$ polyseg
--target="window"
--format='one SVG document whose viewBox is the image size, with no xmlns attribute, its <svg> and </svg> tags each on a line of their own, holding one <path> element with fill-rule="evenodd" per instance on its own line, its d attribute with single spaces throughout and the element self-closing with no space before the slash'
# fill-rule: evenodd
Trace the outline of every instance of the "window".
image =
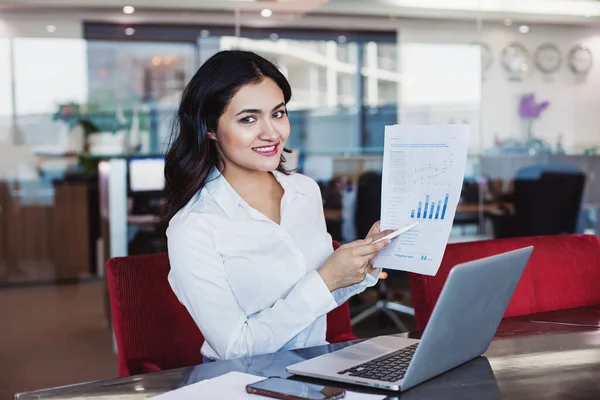
<svg viewBox="0 0 600 400">
<path fill-rule="evenodd" d="M 397 109 L 396 33 L 328 32 L 330 31 L 242 29 L 240 38 L 236 37 L 232 29 L 217 27 L 180 28 L 172 27 L 136 27 L 135 39 L 122 37 L 116 28 L 87 24 L 85 30 L 91 39 L 89 46 L 90 70 L 90 99 L 104 111 L 109 110 L 116 104 L 129 107 L 135 104 L 153 104 L 156 124 L 148 123 L 158 144 L 164 143 L 164 132 L 179 100 L 182 84 L 187 82 L 198 66 L 220 50 L 237 48 L 256 52 L 275 63 L 289 80 L 293 94 L 288 107 L 292 132 L 288 143 L 289 147 L 301 149 L 305 153 L 360 153 L 367 148 L 382 151 L 384 123 L 397 123 Z M 180 40 L 167 43 L 149 43 L 152 37 L 167 37 Z M 364 63 L 365 46 L 372 46 L 373 63 Z M 107 40 L 112 31 L 118 40 Z M 101 36 L 103 40 L 96 40 L 94 35 Z"/>
</svg>

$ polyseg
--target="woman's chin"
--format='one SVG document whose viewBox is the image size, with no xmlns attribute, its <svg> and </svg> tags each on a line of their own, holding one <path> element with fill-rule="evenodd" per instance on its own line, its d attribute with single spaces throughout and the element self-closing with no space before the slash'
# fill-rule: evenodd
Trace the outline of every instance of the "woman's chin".
<svg viewBox="0 0 600 400">
<path fill-rule="evenodd" d="M 274 156 L 272 160 L 264 160 L 261 162 L 257 163 L 256 168 L 257 170 L 264 171 L 272 171 L 277 169 L 280 163 L 280 157 L 275 158 Z"/>
</svg>

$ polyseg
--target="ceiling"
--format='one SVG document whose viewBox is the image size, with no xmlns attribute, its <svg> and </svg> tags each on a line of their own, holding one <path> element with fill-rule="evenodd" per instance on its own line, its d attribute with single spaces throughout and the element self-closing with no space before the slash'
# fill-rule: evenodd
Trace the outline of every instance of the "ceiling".
<svg viewBox="0 0 600 400">
<path fill-rule="evenodd" d="M 555 23 L 590 24 L 600 21 L 600 2 L 593 0 L 171 0 L 167 1 L 161 0 L 0 0 L 0 10 L 30 11 L 35 12 L 51 9 L 99 11 L 119 10 L 125 5 L 130 5 L 142 12 L 159 12 L 163 13 L 189 11 L 233 11 L 239 9 L 245 13 L 258 13 L 261 9 L 268 8 L 277 13 L 304 15 L 309 14 L 325 16 L 343 15 L 348 16 L 364 16 L 394 18 L 425 18 L 471 20 L 480 18 L 484 20 L 501 20 L 508 18 L 521 21 Z"/>
</svg>

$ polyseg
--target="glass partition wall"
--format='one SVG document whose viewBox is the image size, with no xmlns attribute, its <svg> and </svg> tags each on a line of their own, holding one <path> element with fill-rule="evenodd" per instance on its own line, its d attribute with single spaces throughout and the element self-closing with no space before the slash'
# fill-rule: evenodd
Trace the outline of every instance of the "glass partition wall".
<svg viewBox="0 0 600 400">
<path fill-rule="evenodd" d="M 555 205 L 571 217 L 558 230 L 595 233 L 600 192 L 595 181 L 600 163 L 595 156 L 600 146 L 596 93 L 600 72 L 595 61 L 600 50 L 600 30 L 587 24 L 536 23 L 517 13 L 511 18 L 486 18 L 483 12 L 462 20 L 386 19 L 386 23 L 365 23 L 353 30 L 353 23 L 336 23 L 328 29 L 313 24 L 275 22 L 261 25 L 242 12 L 235 27 L 233 12 L 229 23 L 207 24 L 81 22 L 79 37 L 58 37 L 47 28 L 47 34 L 0 37 L 0 209 L 0 284 L 90 279 L 103 272 L 103 262 L 109 253 L 100 211 L 98 163 L 113 158 L 161 158 L 169 140 L 171 121 L 183 88 L 202 62 L 219 50 L 236 48 L 254 51 L 274 61 L 289 79 L 294 93 L 288 108 L 292 131 L 288 146 L 294 149 L 290 164 L 320 182 L 330 231 L 337 240 L 345 241 L 355 239 L 353 203 L 359 178 L 366 172 L 381 170 L 384 126 L 392 124 L 466 124 L 470 125 L 469 160 L 452 241 L 514 236 L 532 233 L 518 214 L 519 206 L 540 210 L 543 201 L 527 193 L 522 177 L 539 179 L 546 170 L 584 173 L 584 182 L 574 182 L 574 202 Z M 158 251 L 160 247 L 147 244 L 151 229 L 143 218 L 132 216 L 127 233 L 130 254 Z"/>
<path fill-rule="evenodd" d="M 481 146 L 477 171 L 477 175 L 486 192 L 485 216 L 493 237 L 507 237 L 572 233 L 597 233 L 599 229 L 597 216 L 600 194 L 596 177 L 600 171 L 598 109 L 599 97 L 594 95 L 600 76 L 597 60 L 600 53 L 600 31 L 589 22 L 591 15 L 581 16 L 581 20 L 566 24 L 540 23 L 517 14 L 507 19 L 481 22 L 477 44 L 482 50 L 482 79 Z"/>
<path fill-rule="evenodd" d="M 160 158 L 168 145 L 172 119 L 183 89 L 200 64 L 217 51 L 234 48 L 255 51 L 276 63 L 290 81 L 294 93 L 289 108 L 292 133 L 287 146 L 295 150 L 290 162 L 301 171 L 317 179 L 330 198 L 328 205 L 334 215 L 332 229 L 339 231 L 342 186 L 331 181 L 339 178 L 348 184 L 366 170 L 381 168 L 384 125 L 397 123 L 400 79 L 396 31 L 242 28 L 219 25 L 128 25 L 82 21 L 82 38 L 40 37 L 1 38 L 0 77 L 7 83 L 0 86 L 0 120 L 2 145 L 0 247 L 0 285 L 81 281 L 103 275 L 103 263 L 111 255 L 105 196 L 98 177 L 105 159 Z M 152 226 L 131 204 L 134 196 L 128 182 L 123 195 L 130 198 L 127 237 L 129 255 L 160 251 Z M 143 213 L 152 213 L 157 209 L 148 206 Z"/>
</svg>

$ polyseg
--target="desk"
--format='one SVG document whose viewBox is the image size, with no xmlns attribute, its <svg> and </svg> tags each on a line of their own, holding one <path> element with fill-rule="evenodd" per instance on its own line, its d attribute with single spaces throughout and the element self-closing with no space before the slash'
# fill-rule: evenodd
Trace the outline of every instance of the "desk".
<svg viewBox="0 0 600 400">
<path fill-rule="evenodd" d="M 387 394 L 389 399 L 429 399 L 433 398 L 456 399 L 529 399 L 534 398 L 557 399 L 600 399 L 600 329 L 585 324 L 545 323 L 535 322 L 544 318 L 545 313 L 522 317 L 506 319 L 501 323 L 496 336 L 485 356 L 475 360 L 403 393 L 377 391 L 367 388 L 335 384 L 351 390 Z M 19 400 L 42 399 L 80 399 L 91 396 L 95 399 L 142 399 L 232 371 L 238 371 L 263 376 L 290 376 L 284 371 L 287 365 L 345 347 L 349 342 L 292 351 L 287 351 L 235 360 L 218 362 L 173 370 L 124 378 L 120 378 L 19 394 L 15 398 Z M 600 307 L 563 310 L 555 319 L 568 319 L 576 321 L 586 321 L 598 312 Z M 399 336 L 419 338 L 420 332 L 399 334 Z"/>
<path fill-rule="evenodd" d="M 527 316 L 516 317 L 513 319 L 546 324 L 558 324 L 576 326 L 583 326 L 600 328 L 600 305 L 593 306 L 571 309 L 539 313 Z"/>
</svg>

